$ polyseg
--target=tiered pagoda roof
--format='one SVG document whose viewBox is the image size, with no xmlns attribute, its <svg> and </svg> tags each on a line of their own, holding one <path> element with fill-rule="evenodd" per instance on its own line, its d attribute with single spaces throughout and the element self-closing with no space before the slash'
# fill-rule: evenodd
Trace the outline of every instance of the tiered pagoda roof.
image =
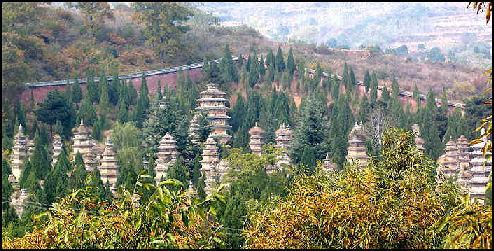
<svg viewBox="0 0 494 251">
<path fill-rule="evenodd" d="M 264 130 L 261 128 L 257 126 L 257 122 L 256 122 L 254 127 L 252 127 L 249 131 L 250 137 L 250 141 L 249 145 L 251 150 L 253 154 L 261 155 L 262 154 L 262 150 L 263 138 Z"/>
<path fill-rule="evenodd" d="M 19 181 L 22 171 L 23 162 L 27 155 L 26 150 L 27 141 L 25 136 L 22 131 L 22 126 L 20 123 L 19 126 L 18 133 L 15 135 L 14 140 L 13 153 L 11 157 L 11 161 L 12 173 L 15 178 L 14 180 L 17 182 Z"/>
<path fill-rule="evenodd" d="M 101 165 L 99 169 L 103 183 L 107 183 L 108 182 L 112 188 L 116 188 L 115 187 L 119 173 L 119 168 L 118 161 L 116 157 L 116 155 L 113 149 L 113 145 L 110 139 L 108 138 L 105 145 L 105 149 L 101 161 Z"/>
<path fill-rule="evenodd" d="M 176 140 L 174 140 L 173 136 L 167 132 L 160 141 L 159 143 L 157 157 L 158 155 L 157 164 L 155 170 L 156 174 L 155 179 L 157 183 L 161 180 L 161 177 L 167 177 L 168 168 L 174 164 L 178 156 L 176 145 Z"/>
<path fill-rule="evenodd" d="M 348 151 L 346 158 L 348 162 L 358 161 L 358 166 L 363 167 L 367 165 L 369 159 L 366 153 L 366 149 L 365 142 L 361 134 L 362 126 L 356 123 L 355 121 L 355 124 L 350 134 L 350 137 Z"/>
</svg>

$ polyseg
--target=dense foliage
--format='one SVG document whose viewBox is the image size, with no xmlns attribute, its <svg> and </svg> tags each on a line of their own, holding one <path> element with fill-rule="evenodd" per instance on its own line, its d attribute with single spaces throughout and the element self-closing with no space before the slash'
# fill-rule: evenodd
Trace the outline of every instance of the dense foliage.
<svg viewBox="0 0 494 251">
<path fill-rule="evenodd" d="M 436 185 L 433 163 L 426 155 L 420 154 L 413 142 L 414 138 L 413 133 L 390 129 L 384 136 L 383 160 L 378 161 L 374 158 L 364 170 L 349 165 L 341 172 L 297 177 L 285 201 L 281 199 L 269 204 L 259 211 L 250 214 L 250 223 L 245 230 L 246 248 L 427 248 L 442 247 L 444 241 L 446 246 L 488 248 L 492 240 L 491 206 L 460 204 L 459 188 L 455 183 L 445 182 Z M 471 227 L 480 230 L 475 232 L 456 232 L 460 219 L 468 221 Z M 475 207 L 482 216 L 481 221 L 472 222 L 469 215 L 470 207 Z M 451 244 L 456 242 L 461 238 L 460 244 Z M 446 224 L 451 224 L 449 231 Z M 453 241 L 452 236 L 458 237 Z"/>
</svg>

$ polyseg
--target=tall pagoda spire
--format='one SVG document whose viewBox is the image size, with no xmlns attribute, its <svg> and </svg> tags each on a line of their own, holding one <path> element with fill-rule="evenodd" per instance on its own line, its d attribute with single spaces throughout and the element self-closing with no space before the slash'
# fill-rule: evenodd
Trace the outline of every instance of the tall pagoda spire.
<svg viewBox="0 0 494 251">
<path fill-rule="evenodd" d="M 250 137 L 250 141 L 249 145 L 251 150 L 253 154 L 261 155 L 262 153 L 263 136 L 264 130 L 258 126 L 256 121 L 254 128 L 253 126 L 249 131 Z"/>
<path fill-rule="evenodd" d="M 458 182 L 463 188 L 467 188 L 469 183 L 469 181 L 472 177 L 470 164 L 470 158 L 468 150 L 469 149 L 469 145 L 467 140 L 465 136 L 461 135 L 457 140 L 458 155 L 459 167 L 459 173 Z"/>
<path fill-rule="evenodd" d="M 441 155 L 438 160 L 440 167 L 439 169 L 446 177 L 457 176 L 459 172 L 458 163 L 458 149 L 456 144 L 452 138 L 451 136 L 449 140 L 446 144 L 445 150 L 445 154 Z"/>
<path fill-rule="evenodd" d="M 73 143 L 72 159 L 75 159 L 75 156 L 79 150 L 83 158 L 85 165 L 87 171 L 90 172 L 94 170 L 94 168 L 98 168 L 98 160 L 92 150 L 95 144 L 94 143 L 90 132 L 88 128 L 84 126 L 83 120 L 81 117 L 81 122 L 79 126 L 73 129 L 74 134 L 73 138 L 74 144 Z"/>
<path fill-rule="evenodd" d="M 355 124 L 350 134 L 350 137 L 347 157 L 346 158 L 348 162 L 358 161 L 360 167 L 364 167 L 367 165 L 368 161 L 368 157 L 366 153 L 365 140 L 364 140 L 362 135 L 361 134 L 362 126 L 356 123 L 355 121 Z"/>
<path fill-rule="evenodd" d="M 472 199 L 475 197 L 482 199 L 486 198 L 485 197 L 486 187 L 489 180 L 489 175 L 491 171 L 492 165 L 492 159 L 487 160 L 492 153 L 487 151 L 485 158 L 481 150 L 486 143 L 486 138 L 483 138 L 483 141 L 472 146 L 473 150 L 471 153 L 471 167 L 472 177 L 469 182 L 470 189 L 469 193 L 470 193 Z"/>
<path fill-rule="evenodd" d="M 115 188 L 115 186 L 119 172 L 119 168 L 118 163 L 116 156 L 116 155 L 113 149 L 113 145 L 110 139 L 108 138 L 106 142 L 100 168 L 99 168 L 101 176 L 101 180 L 105 183 L 109 183 L 111 188 Z"/>
<path fill-rule="evenodd" d="M 176 142 L 171 134 L 167 133 L 163 137 L 159 143 L 157 157 L 158 155 L 157 164 L 155 170 L 156 174 L 155 179 L 157 183 L 161 180 L 161 177 L 167 177 L 168 168 L 174 164 L 178 156 L 178 154 L 176 146 Z"/>
<path fill-rule="evenodd" d="M 230 140 L 231 136 L 227 134 L 227 130 L 232 127 L 227 123 L 230 118 L 227 114 L 227 112 L 230 108 L 226 106 L 227 99 L 225 99 L 226 93 L 218 90 L 215 84 L 207 84 L 207 90 L 200 92 L 201 98 L 197 100 L 199 106 L 195 108 L 198 111 L 203 111 L 207 112 L 207 117 L 209 121 L 212 128 L 211 136 L 218 139 L 219 143 L 224 145 Z"/>
<path fill-rule="evenodd" d="M 275 137 L 276 144 L 276 148 L 281 148 L 282 152 L 280 156 L 278 156 L 277 166 L 280 170 L 284 165 L 289 165 L 291 160 L 289 154 L 291 150 L 291 148 L 292 132 L 288 126 L 285 126 L 285 123 L 282 123 L 279 129 L 275 131 L 276 139 Z"/>
<path fill-rule="evenodd" d="M 214 185 L 215 185 L 217 173 L 216 169 L 219 162 L 219 157 L 218 148 L 215 141 L 211 134 L 206 141 L 204 145 L 202 156 L 201 165 L 202 165 L 201 170 L 205 175 L 205 179 L 206 187 L 205 189 L 206 193 L 209 193 Z"/>
<path fill-rule="evenodd" d="M 14 140 L 13 153 L 11 159 L 11 161 L 12 173 L 15 178 L 15 181 L 18 182 L 20 178 L 22 171 L 22 164 L 27 154 L 26 153 L 26 147 L 27 143 L 26 136 L 22 133 L 23 129 L 21 124 L 19 124 L 19 126 L 18 133 L 15 135 Z"/>
<path fill-rule="evenodd" d="M 52 166 L 55 166 L 58 157 L 62 150 L 62 144 L 60 135 L 56 134 L 53 137 L 53 151 Z"/>
<path fill-rule="evenodd" d="M 420 136 L 420 132 L 419 125 L 417 124 L 413 124 L 412 129 L 413 127 L 413 132 L 417 133 L 416 134 L 415 141 L 415 143 L 419 150 L 423 153 L 425 153 L 425 148 L 424 146 L 425 142 Z"/>
</svg>

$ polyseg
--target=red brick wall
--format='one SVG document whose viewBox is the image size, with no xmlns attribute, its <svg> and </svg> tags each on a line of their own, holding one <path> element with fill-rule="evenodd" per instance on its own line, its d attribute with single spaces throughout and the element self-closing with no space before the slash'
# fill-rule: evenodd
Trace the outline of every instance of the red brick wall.
<svg viewBox="0 0 494 251">
<path fill-rule="evenodd" d="M 27 88 L 21 95 L 21 102 L 28 104 L 30 101 L 30 94 L 32 89 L 35 102 L 43 102 L 48 93 L 56 88 L 61 92 L 65 91 L 66 85 L 61 85 L 59 86 L 47 86 L 41 87 Z M 158 80 L 161 80 L 161 85 L 162 89 L 166 84 L 169 88 L 174 89 L 176 86 L 177 73 L 169 73 L 171 74 L 157 75 L 146 77 L 148 88 L 150 94 L 154 94 L 157 92 L 157 88 Z M 187 71 L 189 72 L 191 81 L 196 81 L 200 80 L 201 76 L 201 68 L 198 68 Z M 131 79 L 138 93 L 139 93 L 139 90 L 141 82 L 141 77 Z M 84 95 L 85 93 L 86 83 L 81 83 L 81 88 Z M 184 75 L 187 76 L 187 72 L 184 72 Z"/>
</svg>

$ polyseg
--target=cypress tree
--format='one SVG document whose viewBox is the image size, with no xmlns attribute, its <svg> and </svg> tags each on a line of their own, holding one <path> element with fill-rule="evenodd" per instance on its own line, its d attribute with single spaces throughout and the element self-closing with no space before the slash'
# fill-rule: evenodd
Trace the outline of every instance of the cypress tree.
<svg viewBox="0 0 494 251">
<path fill-rule="evenodd" d="M 281 47 L 278 47 L 278 50 L 275 59 L 275 65 L 278 72 L 281 72 L 285 70 L 285 64 L 282 53 Z"/>
<path fill-rule="evenodd" d="M 100 88 L 100 93 L 99 108 L 101 113 L 106 113 L 109 108 L 109 103 L 108 86 L 105 75 L 104 77 L 103 75 L 101 78 L 100 76 L 100 84 L 99 82 Z"/>
<path fill-rule="evenodd" d="M 79 81 L 77 77 L 74 80 L 74 82 L 72 90 L 72 101 L 75 103 L 80 103 L 83 97 L 82 89 L 81 89 Z"/>
<path fill-rule="evenodd" d="M 89 70 L 87 76 L 86 92 L 86 96 L 92 104 L 98 102 L 99 100 L 99 93 L 97 88 L 94 82 L 94 78 L 93 71 L 91 70 Z"/>
<path fill-rule="evenodd" d="M 238 74 L 234 66 L 230 49 L 228 44 L 226 44 L 225 47 L 225 53 L 220 63 L 220 70 L 221 76 L 223 79 L 224 83 L 238 82 Z"/>
<path fill-rule="evenodd" d="M 337 100 L 339 95 L 340 88 L 336 74 L 333 79 L 333 84 L 331 86 L 331 97 L 333 100 Z"/>
<path fill-rule="evenodd" d="M 259 73 L 261 76 L 262 78 L 265 75 L 266 71 L 265 66 L 265 62 L 262 55 L 261 55 L 258 69 Z"/>
<path fill-rule="evenodd" d="M 273 52 L 270 48 L 266 57 L 266 63 L 267 67 L 270 72 L 273 72 L 275 68 L 275 61 Z"/>
<path fill-rule="evenodd" d="M 356 81 L 355 74 L 352 67 L 350 67 L 350 82 L 351 86 L 355 86 L 356 85 Z"/>
<path fill-rule="evenodd" d="M 94 107 L 90 102 L 89 98 L 86 97 L 83 101 L 79 110 L 79 118 L 82 118 L 85 125 L 92 126 L 93 126 L 97 119 L 97 115 Z"/>
<path fill-rule="evenodd" d="M 398 80 L 397 82 L 396 78 L 393 78 L 392 82 L 391 91 L 392 91 L 392 95 L 394 98 L 398 98 L 399 96 L 400 89 L 399 87 Z"/>
<path fill-rule="evenodd" d="M 364 83 L 366 94 L 369 91 L 371 83 L 371 78 L 368 70 L 367 69 L 364 76 L 364 80 L 363 85 Z"/>
<path fill-rule="evenodd" d="M 373 73 L 371 80 L 371 88 L 370 99 L 371 105 L 374 105 L 376 102 L 377 98 L 378 94 L 377 96 L 378 85 L 377 78 L 375 73 Z"/>
<path fill-rule="evenodd" d="M 112 79 L 111 83 L 107 86 L 108 90 L 108 94 L 109 102 L 114 106 L 118 104 L 119 96 L 119 89 L 120 83 L 119 76 L 118 65 L 117 64 L 113 64 L 112 71 Z"/>
<path fill-rule="evenodd" d="M 127 84 L 127 89 L 129 96 L 129 103 L 130 105 L 134 105 L 138 103 L 137 102 L 138 95 L 137 91 L 134 86 L 133 82 L 129 80 Z"/>
<path fill-rule="evenodd" d="M 162 98 L 161 84 L 161 80 L 158 80 L 157 87 L 157 100 L 161 100 Z"/>
<path fill-rule="evenodd" d="M 30 111 L 33 111 L 35 106 L 35 103 L 34 98 L 33 91 L 31 88 L 30 97 Z"/>
<path fill-rule="evenodd" d="M 69 179 L 69 187 L 72 191 L 72 189 L 77 189 L 84 188 L 85 186 L 85 179 L 86 181 L 87 172 L 85 168 L 85 165 L 83 161 L 82 156 L 78 151 L 75 156 L 74 163 L 73 161 L 74 170 L 71 175 Z"/>
<path fill-rule="evenodd" d="M 294 60 L 292 49 L 291 46 L 288 53 L 287 64 L 287 70 L 290 75 L 293 75 L 294 71 L 295 71 L 296 67 Z"/>
<path fill-rule="evenodd" d="M 417 108 L 421 107 L 420 106 L 420 91 L 418 89 L 417 84 L 414 84 L 414 88 L 413 92 L 412 97 L 415 101 L 417 105 Z"/>
</svg>

